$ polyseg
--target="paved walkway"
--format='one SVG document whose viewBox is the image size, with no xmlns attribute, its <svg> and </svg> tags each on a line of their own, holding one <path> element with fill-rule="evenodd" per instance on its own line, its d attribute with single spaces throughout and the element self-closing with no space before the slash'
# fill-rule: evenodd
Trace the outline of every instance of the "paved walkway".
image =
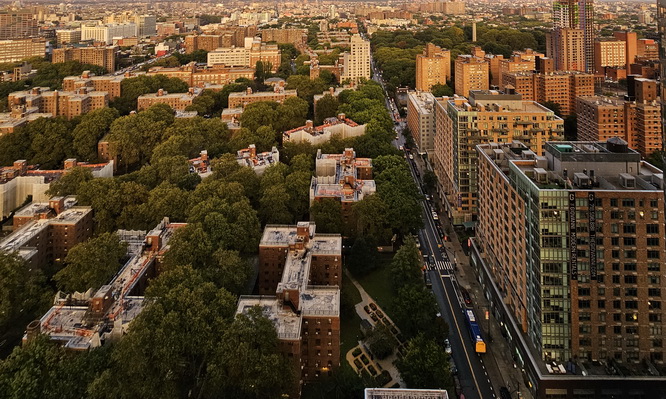
<svg viewBox="0 0 666 399">
<path fill-rule="evenodd" d="M 372 315 L 375 315 L 379 321 L 378 313 L 383 315 L 384 324 L 391 325 L 399 332 L 395 324 L 386 313 L 385 311 L 380 308 L 369 294 L 365 291 L 363 287 L 351 274 L 346 268 L 344 271 L 346 275 L 358 290 L 363 300 L 355 305 L 356 312 L 362 320 L 367 320 L 373 327 L 379 322 L 372 319 Z M 374 365 L 378 371 L 387 370 L 393 379 L 384 386 L 389 387 L 393 385 L 397 382 L 401 387 L 405 386 L 394 363 L 397 358 L 397 348 L 392 355 L 382 360 L 374 359 L 370 352 L 360 340 L 359 346 L 352 348 L 345 356 L 353 369 L 358 371 L 358 367 L 354 363 L 354 359 L 361 356 L 353 356 L 353 352 L 359 347 L 370 360 L 370 364 Z M 371 303 L 375 305 L 376 309 L 370 307 Z M 370 312 L 365 311 L 367 306 Z"/>
</svg>

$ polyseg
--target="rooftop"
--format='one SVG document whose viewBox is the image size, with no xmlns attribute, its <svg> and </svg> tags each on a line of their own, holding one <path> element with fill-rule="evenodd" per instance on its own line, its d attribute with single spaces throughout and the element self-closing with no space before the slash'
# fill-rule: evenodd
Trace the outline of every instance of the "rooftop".
<svg viewBox="0 0 666 399">
<path fill-rule="evenodd" d="M 562 119 L 554 115 L 553 111 L 534 101 L 522 100 L 522 94 L 506 94 L 500 91 L 494 90 L 471 90 L 469 100 L 464 97 L 456 96 L 448 99 L 448 104 L 458 112 L 520 112 L 549 114 L 555 120 Z"/>
<path fill-rule="evenodd" d="M 271 151 L 257 153 L 255 145 L 251 144 L 248 148 L 239 150 L 236 158 L 239 164 L 255 169 L 258 168 L 264 168 L 279 162 L 279 152 L 275 146 L 273 146 Z"/>
<path fill-rule="evenodd" d="M 260 246 L 287 246 L 295 244 L 298 238 L 297 231 L 297 227 L 292 225 L 266 225 L 260 242 Z M 315 226 L 314 222 L 300 222 L 303 223 L 307 223 L 310 237 L 313 237 L 315 233 Z"/>
<path fill-rule="evenodd" d="M 271 320 L 275 328 L 279 339 L 284 340 L 295 340 L 300 339 L 302 318 L 289 309 L 285 309 L 277 298 L 273 296 L 241 296 L 237 309 L 236 314 L 247 314 L 251 308 L 259 306 L 264 316 Z"/>
<path fill-rule="evenodd" d="M 338 117 L 334 117 L 326 118 L 323 124 L 319 126 L 314 126 L 311 121 L 307 121 L 306 125 L 289 130 L 284 132 L 284 136 L 290 136 L 292 133 L 300 131 L 306 131 L 314 136 L 324 134 L 326 130 L 332 127 L 340 125 L 344 125 L 352 127 L 360 126 L 355 122 L 348 118 L 346 118 L 345 114 L 339 114 Z"/>
<path fill-rule="evenodd" d="M 448 399 L 449 397 L 446 390 L 434 389 L 418 389 L 396 388 L 365 388 L 365 399 Z"/>
<path fill-rule="evenodd" d="M 433 105 L 434 107 L 435 97 L 432 93 L 428 92 L 408 92 L 408 98 L 411 103 L 416 109 L 419 115 L 432 114 L 434 110 Z"/>
</svg>

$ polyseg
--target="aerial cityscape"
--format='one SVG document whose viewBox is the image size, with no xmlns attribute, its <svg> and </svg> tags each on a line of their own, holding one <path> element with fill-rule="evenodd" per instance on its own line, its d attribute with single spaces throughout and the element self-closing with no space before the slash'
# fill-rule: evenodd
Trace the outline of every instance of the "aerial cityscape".
<svg viewBox="0 0 666 399">
<path fill-rule="evenodd" d="M 660 291 L 666 292 L 666 85 L 666 0 L 387 0 L 196 1 L 0 0 L 0 399 L 167 399 L 171 398 L 288 399 L 666 399 L 666 310 Z"/>
</svg>

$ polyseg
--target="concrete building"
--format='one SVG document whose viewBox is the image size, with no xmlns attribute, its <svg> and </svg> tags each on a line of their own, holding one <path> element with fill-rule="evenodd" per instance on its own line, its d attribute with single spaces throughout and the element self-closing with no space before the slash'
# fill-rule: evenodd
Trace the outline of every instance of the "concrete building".
<svg viewBox="0 0 666 399">
<path fill-rule="evenodd" d="M 135 15 L 134 22 L 137 27 L 137 35 L 139 38 L 155 36 L 157 33 L 156 27 L 156 23 L 157 17 L 153 15 Z"/>
<path fill-rule="evenodd" d="M 418 389 L 396 388 L 365 388 L 364 395 L 364 399 L 449 399 L 449 396 L 446 390 L 434 389 Z"/>
<path fill-rule="evenodd" d="M 293 97 L 297 97 L 297 90 L 286 90 L 281 84 L 274 87 L 273 91 L 261 92 L 253 92 L 251 88 L 247 88 L 245 92 L 239 92 L 231 93 L 228 98 L 228 104 L 229 108 L 242 108 L 252 103 L 258 102 L 271 101 L 281 103 L 288 98 Z"/>
<path fill-rule="evenodd" d="M 595 37 L 593 0 L 556 0 L 553 4 L 553 31 L 547 37 L 548 56 L 557 60 L 558 70 L 577 70 L 592 73 L 594 60 L 594 43 Z M 548 37 L 552 39 L 549 47 L 548 43 Z M 579 47 L 582 54 L 582 57 L 579 52 Z"/>
<path fill-rule="evenodd" d="M 270 63 L 272 72 L 276 72 L 281 63 L 281 52 L 276 44 L 272 44 L 262 43 L 260 38 L 251 39 L 244 47 L 234 47 L 218 48 L 208 53 L 208 66 L 221 65 L 243 67 L 254 67 L 259 60 L 265 63 Z"/>
<path fill-rule="evenodd" d="M 604 142 L 548 142 L 542 157 L 519 143 L 492 143 L 478 146 L 479 168 L 479 219 L 476 238 L 472 240 L 471 258 L 485 295 L 490 301 L 490 312 L 503 329 L 518 367 L 523 369 L 527 385 L 535 398 L 590 397 L 658 397 L 666 395 L 666 378 L 662 372 L 664 360 L 663 331 L 664 320 L 660 293 L 664 290 L 663 267 L 666 250 L 663 238 L 664 217 L 663 172 L 644 161 L 620 139 L 614 138 Z"/>
<path fill-rule="evenodd" d="M 85 64 L 97 65 L 105 68 L 107 72 L 115 72 L 115 59 L 118 48 L 117 46 L 109 46 L 105 47 L 67 47 L 54 49 L 52 55 L 52 63 L 62 63 L 68 61 L 78 61 Z"/>
<path fill-rule="evenodd" d="M 0 40 L 16 39 L 23 38 L 29 38 L 36 37 L 39 31 L 38 22 L 33 13 L 26 10 L 27 11 L 5 11 L 0 14 Z"/>
<path fill-rule="evenodd" d="M 44 57 L 46 52 L 46 41 L 42 38 L 29 38 L 25 39 L 5 40 L 0 40 L 0 63 L 18 62 L 31 57 Z"/>
<path fill-rule="evenodd" d="M 612 137 L 616 137 L 624 140 L 644 157 L 648 157 L 654 152 L 662 149 L 662 133 L 661 110 L 657 96 L 657 81 L 645 79 L 632 79 L 640 89 L 631 91 L 635 100 L 620 99 L 600 96 L 584 97 L 577 98 L 577 117 L 578 139 L 585 141 L 605 141 Z"/>
<path fill-rule="evenodd" d="M 557 28 L 546 34 L 547 57 L 552 58 L 555 62 L 555 67 L 557 71 L 578 71 L 585 72 L 587 68 L 586 63 L 585 40 L 584 42 L 585 33 L 582 29 L 568 28 Z M 594 61 L 594 57 L 589 61 L 591 71 Z"/>
<path fill-rule="evenodd" d="M 13 107 L 21 106 L 27 108 L 36 108 L 41 113 L 46 113 L 56 116 L 62 116 L 68 119 L 85 114 L 91 111 L 107 107 L 109 100 L 109 93 L 100 91 L 94 91 L 94 88 L 86 87 L 79 88 L 74 91 L 53 91 L 44 87 L 37 87 L 29 90 L 13 92 L 8 95 L 8 103 Z"/>
<path fill-rule="evenodd" d="M 129 331 L 132 322 L 149 302 L 143 296 L 150 279 L 156 277 L 160 270 L 161 257 L 169 248 L 168 243 L 176 230 L 186 224 L 180 223 L 172 223 L 166 218 L 150 231 L 134 231 L 121 230 L 117 232 L 121 241 L 127 243 L 129 259 L 109 283 L 99 287 L 93 287 L 85 293 L 58 293 L 55 298 L 53 307 L 39 319 L 29 324 L 23 342 L 33 339 L 39 333 L 48 335 L 52 340 L 71 350 L 89 350 L 100 346 L 104 343 L 117 340 Z"/>
<path fill-rule="evenodd" d="M 91 237 L 93 233 L 93 218 L 92 208 L 75 206 L 76 200 L 72 197 L 54 197 L 45 202 L 32 202 L 15 212 L 14 231 L 0 242 L 0 250 L 15 253 L 26 261 L 30 268 L 44 268 L 54 261 L 63 259 L 71 248 Z"/>
<path fill-rule="evenodd" d="M 261 176 L 266 168 L 279 163 L 279 151 L 274 145 L 270 151 L 258 153 L 254 144 L 251 144 L 248 148 L 237 151 L 237 160 L 240 165 L 252 168 L 257 175 Z"/>
<path fill-rule="evenodd" d="M 338 135 L 343 139 L 360 136 L 366 133 L 366 124 L 360 125 L 348 118 L 344 114 L 340 114 L 336 117 L 327 118 L 322 125 L 315 127 L 311 120 L 306 121 L 306 125 L 287 131 L 283 133 L 283 143 L 291 142 L 296 143 L 308 142 L 315 146 L 328 142 L 334 135 Z"/>
<path fill-rule="evenodd" d="M 428 43 L 422 54 L 416 56 L 416 85 L 415 87 L 417 91 L 429 91 L 433 85 L 440 84 L 446 85 L 451 76 L 451 55 L 449 50 L 445 50 L 431 43 Z"/>
<path fill-rule="evenodd" d="M 627 65 L 626 60 L 626 42 L 621 40 L 596 40 L 594 43 L 594 72 L 598 75 L 606 75 L 605 71 L 607 67 L 622 68 L 626 69 Z"/>
<path fill-rule="evenodd" d="M 82 37 L 80 29 L 60 29 L 56 31 L 56 40 L 59 45 L 70 44 L 78 44 L 81 40 Z"/>
<path fill-rule="evenodd" d="M 310 205 L 319 200 L 326 198 L 332 198 L 340 201 L 342 206 L 342 216 L 345 224 L 350 226 L 353 219 L 352 210 L 353 204 L 361 200 L 366 196 L 376 192 L 376 185 L 372 177 L 372 158 L 357 158 L 353 148 L 346 148 L 342 154 L 322 154 L 319 149 L 316 156 L 316 170 L 310 186 Z"/>
<path fill-rule="evenodd" d="M 342 79 L 343 81 L 348 80 L 351 82 L 357 82 L 361 79 L 371 79 L 371 68 L 370 63 L 371 55 L 370 42 L 364 39 L 358 34 L 353 34 L 350 40 L 350 51 L 343 54 L 343 68 Z"/>
<path fill-rule="evenodd" d="M 123 24 L 88 25 L 83 25 L 81 28 L 81 40 L 84 41 L 91 40 L 96 43 L 103 43 L 110 46 L 116 38 L 137 37 L 137 26 L 133 23 L 125 23 Z"/>
<path fill-rule="evenodd" d="M 475 145 L 492 142 L 508 143 L 518 140 L 525 143 L 535 153 L 541 156 L 546 141 L 563 139 L 563 120 L 555 115 L 554 112 L 535 102 L 523 100 L 520 94 L 505 94 L 495 91 L 471 91 L 469 100 L 459 97 L 438 99 L 435 108 L 436 125 L 438 132 L 435 138 L 434 163 L 434 171 L 438 178 L 438 193 L 449 217 L 454 225 L 472 225 L 478 215 L 477 182 L 477 159 L 475 149 Z"/>
<path fill-rule="evenodd" d="M 427 153 L 431 154 L 434 149 L 434 138 L 436 134 L 434 110 L 435 97 L 430 92 L 409 92 L 407 106 L 407 125 L 417 147 L 420 153 Z"/>
<path fill-rule="evenodd" d="M 137 100 L 137 110 L 140 111 L 147 109 L 156 104 L 168 104 L 173 110 L 180 111 L 184 111 L 188 106 L 193 104 L 194 99 L 200 95 L 204 91 L 198 88 L 190 88 L 188 92 L 184 93 L 169 93 L 160 88 L 157 93 L 152 93 L 139 96 Z"/>
<path fill-rule="evenodd" d="M 97 76 L 89 71 L 85 71 L 79 76 L 73 76 L 65 77 L 62 83 L 64 91 L 76 91 L 82 88 L 91 88 L 95 91 L 100 92 L 107 92 L 109 96 L 109 100 L 113 100 L 121 95 L 121 83 L 126 77 L 122 75 L 109 75 Z"/>
<path fill-rule="evenodd" d="M 185 82 L 191 87 L 203 87 L 208 84 L 223 85 L 235 82 L 238 78 L 254 79 L 254 68 L 248 67 L 227 67 L 223 65 L 217 65 L 210 67 L 198 67 L 195 62 L 179 67 L 151 67 L 145 75 L 164 75 L 170 77 L 177 78 Z"/>
<path fill-rule="evenodd" d="M 469 96 L 470 91 L 475 90 L 489 90 L 489 62 L 483 56 L 479 57 L 472 55 L 460 55 L 455 61 L 455 94 L 462 96 Z"/>
<path fill-rule="evenodd" d="M 263 42 L 275 42 L 280 44 L 285 43 L 293 44 L 297 49 L 304 49 L 307 44 L 307 36 L 308 32 L 307 29 L 287 28 L 271 28 L 267 29 L 262 29 L 259 33 L 261 36 Z"/>
<path fill-rule="evenodd" d="M 552 102 L 558 104 L 562 115 L 569 115 L 576 112 L 576 98 L 584 96 L 590 96 L 594 95 L 594 75 L 580 72 L 564 72 L 536 73 L 523 71 L 503 74 L 502 79 L 503 84 L 500 88 L 506 91 L 512 91 L 522 95 L 524 100 L 535 101 L 541 103 Z"/>
<path fill-rule="evenodd" d="M 299 222 L 296 226 L 280 225 L 266 225 L 259 246 L 259 276 L 258 283 L 260 296 L 241 296 L 238 303 L 237 314 L 245 313 L 258 305 L 265 316 L 272 321 L 278 334 L 279 350 L 291 361 L 299 381 L 316 381 L 319 377 L 328 376 L 340 366 L 340 289 L 342 278 L 342 237 L 337 234 L 316 234 L 314 222 Z"/>
</svg>

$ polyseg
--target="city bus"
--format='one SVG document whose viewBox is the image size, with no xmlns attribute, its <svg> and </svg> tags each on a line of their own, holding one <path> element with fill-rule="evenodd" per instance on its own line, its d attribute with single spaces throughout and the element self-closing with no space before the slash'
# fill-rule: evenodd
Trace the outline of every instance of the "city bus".
<svg viewBox="0 0 666 399">
<path fill-rule="evenodd" d="M 475 346 L 475 351 L 478 353 L 486 353 L 486 345 L 482 338 L 480 328 L 477 321 L 476 317 L 471 309 L 465 309 L 465 313 L 469 330 L 473 345 Z"/>
</svg>

